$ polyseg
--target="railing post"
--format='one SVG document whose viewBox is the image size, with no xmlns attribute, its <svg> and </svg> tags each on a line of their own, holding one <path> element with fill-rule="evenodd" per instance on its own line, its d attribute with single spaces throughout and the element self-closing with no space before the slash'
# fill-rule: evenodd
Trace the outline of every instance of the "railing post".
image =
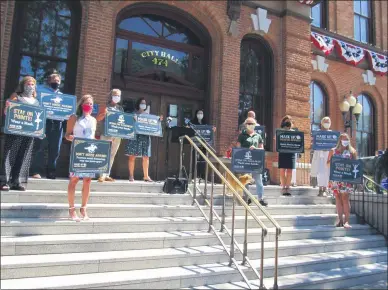
<svg viewBox="0 0 388 290">
<path fill-rule="evenodd" d="M 178 177 L 181 178 L 182 176 L 183 159 L 183 137 L 182 137 L 179 139 L 180 143 L 180 153 L 179 168 L 179 173 Z"/>
<path fill-rule="evenodd" d="M 193 171 L 192 173 L 193 169 L 193 152 L 194 148 L 190 143 L 190 162 L 189 177 L 189 183 L 193 182 L 192 181 Z"/>
<path fill-rule="evenodd" d="M 195 150 L 194 155 L 194 180 L 193 197 L 193 202 L 192 204 L 194 205 L 196 197 L 197 185 L 197 160 L 198 154 L 197 150 Z"/>
<path fill-rule="evenodd" d="M 226 194 L 226 185 L 224 181 L 223 186 L 223 191 L 222 208 L 221 224 L 221 228 L 220 231 L 223 232 L 225 224 L 225 210 Z M 225 170 L 224 175 L 225 180 L 226 178 L 226 174 L 227 174 Z"/>
<path fill-rule="evenodd" d="M 248 252 L 248 241 L 247 243 L 248 235 L 248 212 L 246 208 L 245 211 L 245 215 L 244 228 L 244 232 L 243 255 L 242 265 L 245 265 L 246 261 L 246 259 Z"/>
<path fill-rule="evenodd" d="M 212 170 L 211 175 L 211 195 L 210 206 L 209 223 L 209 227 L 208 232 L 212 231 L 211 230 L 211 226 L 213 225 L 213 217 L 214 199 L 214 170 Z"/>
<path fill-rule="evenodd" d="M 205 174 L 205 178 L 204 182 L 205 180 L 204 189 L 204 195 L 206 199 L 207 197 L 207 189 L 208 173 L 209 169 L 208 162 L 206 162 Z M 209 154 L 208 156 L 208 152 L 206 149 L 206 156 L 208 159 Z"/>
<path fill-rule="evenodd" d="M 279 233 L 280 235 L 278 227 L 277 229 L 276 227 L 275 245 L 275 260 L 274 277 L 274 284 L 273 289 L 278 289 L 278 255 L 278 251 Z"/>
<path fill-rule="evenodd" d="M 230 257 L 229 266 L 231 266 L 233 262 L 235 249 L 234 248 L 234 239 L 235 221 L 235 197 L 233 194 L 233 198 L 232 215 L 232 230 L 231 235 L 230 252 Z"/>
<path fill-rule="evenodd" d="M 264 289 L 263 279 L 264 263 L 264 250 L 265 252 L 264 245 L 264 237 L 265 239 L 264 229 L 262 229 L 261 240 L 261 249 L 260 266 L 260 289 Z"/>
</svg>

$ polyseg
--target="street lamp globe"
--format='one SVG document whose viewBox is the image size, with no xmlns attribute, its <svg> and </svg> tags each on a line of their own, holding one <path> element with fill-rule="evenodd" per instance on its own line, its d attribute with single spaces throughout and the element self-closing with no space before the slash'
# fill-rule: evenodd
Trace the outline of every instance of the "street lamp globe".
<svg viewBox="0 0 388 290">
<path fill-rule="evenodd" d="M 363 106 L 362 108 L 362 106 L 358 101 L 354 107 L 353 112 L 355 116 L 356 114 L 356 116 L 361 114 Z"/>
<path fill-rule="evenodd" d="M 339 105 L 339 107 L 342 113 L 345 113 L 349 111 L 350 105 L 348 101 L 347 101 L 345 97 L 344 98 L 343 103 L 342 101 Z"/>
<path fill-rule="evenodd" d="M 353 108 L 356 104 L 357 103 L 357 99 L 353 96 L 352 92 L 350 92 L 350 96 L 348 98 L 348 102 L 350 106 L 351 107 Z"/>
</svg>

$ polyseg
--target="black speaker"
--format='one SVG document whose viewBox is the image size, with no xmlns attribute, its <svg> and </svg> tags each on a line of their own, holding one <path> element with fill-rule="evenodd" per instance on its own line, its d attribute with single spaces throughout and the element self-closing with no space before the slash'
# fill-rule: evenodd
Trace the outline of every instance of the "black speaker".
<svg viewBox="0 0 388 290">
<path fill-rule="evenodd" d="M 188 181 L 186 178 L 168 177 L 165 181 L 165 182 L 163 186 L 163 191 L 164 193 L 175 194 L 183 194 L 187 192 L 188 186 Z"/>
</svg>

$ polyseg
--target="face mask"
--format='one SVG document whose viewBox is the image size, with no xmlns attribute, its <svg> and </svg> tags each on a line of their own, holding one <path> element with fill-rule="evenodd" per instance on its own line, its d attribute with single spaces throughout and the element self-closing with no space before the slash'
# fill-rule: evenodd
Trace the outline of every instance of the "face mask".
<svg viewBox="0 0 388 290">
<path fill-rule="evenodd" d="M 54 90 L 57 90 L 58 89 L 60 84 L 56 82 L 52 82 L 54 83 L 50 83 L 50 87 Z"/>
<path fill-rule="evenodd" d="M 197 116 L 198 120 L 202 120 L 203 118 L 203 114 L 197 114 Z"/>
<path fill-rule="evenodd" d="M 30 86 L 32 85 L 25 85 L 24 88 L 24 93 L 29 96 L 31 96 L 35 90 L 35 86 L 34 85 Z"/>
<path fill-rule="evenodd" d="M 283 126 L 281 127 L 291 127 L 291 122 L 287 121 L 285 122 L 283 122 Z"/>
<path fill-rule="evenodd" d="M 350 141 L 346 140 L 341 140 L 342 146 L 347 147 L 349 145 Z"/>
<path fill-rule="evenodd" d="M 251 131 L 254 131 L 255 127 L 255 125 L 246 125 L 246 128 Z"/>
<path fill-rule="evenodd" d="M 323 127 L 326 129 L 329 129 L 331 125 L 330 123 L 323 123 Z"/>
<path fill-rule="evenodd" d="M 146 110 L 146 106 L 147 108 L 146 104 L 140 104 L 139 108 L 142 110 Z"/>
<path fill-rule="evenodd" d="M 83 104 L 82 107 L 82 111 L 86 114 L 91 114 L 93 110 L 93 106 L 88 104 Z"/>
<path fill-rule="evenodd" d="M 112 96 L 112 100 L 115 104 L 116 103 L 120 102 L 121 98 L 120 96 L 114 95 L 116 96 Z"/>
</svg>

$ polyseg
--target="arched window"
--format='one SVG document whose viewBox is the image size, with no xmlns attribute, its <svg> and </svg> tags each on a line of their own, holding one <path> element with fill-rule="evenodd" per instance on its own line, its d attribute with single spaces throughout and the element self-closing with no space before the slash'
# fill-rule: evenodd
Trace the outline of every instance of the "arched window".
<svg viewBox="0 0 388 290">
<path fill-rule="evenodd" d="M 310 84 L 310 113 L 311 131 L 318 130 L 320 129 L 320 123 L 323 117 L 327 116 L 326 115 L 327 108 L 326 107 L 326 100 L 327 98 L 322 88 L 317 82 L 313 81 Z"/>
<path fill-rule="evenodd" d="M 135 78 L 140 78 L 163 82 L 195 87 L 200 89 L 204 89 L 204 82 L 206 78 L 204 74 L 205 46 L 201 39 L 189 28 L 176 20 L 167 18 L 165 16 L 152 14 L 140 14 L 132 16 L 119 17 L 117 24 L 116 45 L 115 51 L 114 70 L 115 77 L 120 77 L 124 75 L 128 75 Z"/>
<path fill-rule="evenodd" d="M 28 2 L 16 1 L 15 8 L 15 22 L 13 31 L 12 50 L 9 67 L 9 74 L 7 90 L 8 93 L 14 89 L 19 79 L 26 75 L 30 75 L 37 79 L 37 82 L 41 84 L 45 81 L 44 76 L 47 70 L 55 68 L 59 71 L 62 77 L 61 89 L 67 92 L 73 93 L 75 89 L 75 83 L 77 64 L 77 55 L 80 29 L 79 29 L 81 9 L 80 5 L 78 1 L 49 1 L 29 1 Z"/>
<path fill-rule="evenodd" d="M 273 67 L 272 58 L 272 54 L 268 46 L 262 40 L 251 38 L 245 38 L 241 44 L 240 67 L 240 86 L 239 103 L 238 118 L 239 124 L 243 123 L 247 115 L 247 111 L 253 108 L 256 113 L 256 118 L 259 124 L 266 126 L 266 130 L 267 136 L 265 146 L 266 150 L 270 150 L 272 135 L 272 71 Z"/>
<path fill-rule="evenodd" d="M 363 107 L 362 111 L 359 117 L 358 124 L 356 130 L 356 144 L 358 153 L 360 157 L 373 156 L 375 152 L 375 145 L 374 122 L 374 108 L 372 103 L 369 97 L 364 94 L 358 95 L 358 101 Z"/>
</svg>

